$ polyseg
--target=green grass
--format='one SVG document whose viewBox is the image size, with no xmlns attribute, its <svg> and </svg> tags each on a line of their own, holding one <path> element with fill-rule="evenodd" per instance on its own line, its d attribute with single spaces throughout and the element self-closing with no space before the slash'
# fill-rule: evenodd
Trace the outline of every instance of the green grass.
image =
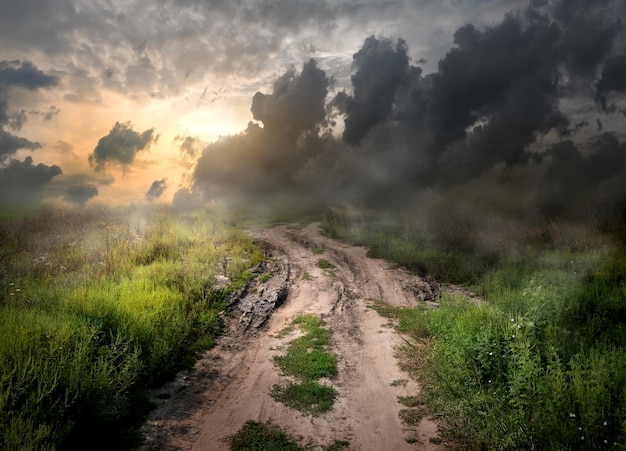
<svg viewBox="0 0 626 451">
<path fill-rule="evenodd" d="M 296 377 L 305 381 L 309 381 L 331 376 L 336 372 L 337 356 L 326 352 L 326 348 L 330 345 L 330 331 L 324 328 L 324 321 L 313 315 L 304 315 L 296 318 L 293 323 L 306 333 L 289 343 L 286 354 L 274 357 L 274 362 L 281 370 L 284 375 Z"/>
<path fill-rule="evenodd" d="M 315 247 L 311 247 L 312 254 L 319 255 L 325 252 L 323 248 L 314 246 Z"/>
<path fill-rule="evenodd" d="M 230 438 L 230 449 L 234 451 L 298 451 L 307 449 L 300 446 L 297 440 L 289 435 L 278 426 L 271 422 L 262 423 L 250 420 L 244 424 L 240 430 L 234 436 Z"/>
<path fill-rule="evenodd" d="M 442 282 L 460 282 L 471 287 L 482 299 L 479 304 L 461 294 L 444 294 L 438 308 L 397 308 L 378 301 L 370 306 L 383 316 L 393 319 L 399 330 L 416 340 L 404 347 L 403 367 L 423 383 L 420 395 L 402 400 L 410 405 L 400 413 L 405 423 L 417 422 L 426 413 L 440 420 L 446 438 L 466 449 L 626 449 L 626 252 L 618 239 L 607 235 L 593 225 L 554 220 L 545 223 L 516 221 L 494 229 L 480 217 L 457 225 L 453 221 L 428 224 L 375 224 L 359 218 L 331 215 L 326 220 L 326 233 L 370 247 L 370 254 L 388 258 L 420 273 L 437 277 Z"/>
<path fill-rule="evenodd" d="M 311 441 L 300 445 L 302 439 L 296 438 L 287 433 L 279 426 L 275 424 L 270 420 L 265 423 L 249 420 L 242 427 L 234 436 L 230 437 L 229 443 L 231 451 L 299 451 L 321 449 L 325 451 L 337 451 L 350 447 L 350 441 L 335 439 L 329 444 L 325 446 L 321 446 L 317 445 Z"/>
<path fill-rule="evenodd" d="M 322 269 L 332 269 L 336 267 L 335 265 L 328 261 L 324 259 L 320 259 L 317 263 L 317 266 Z"/>
<path fill-rule="evenodd" d="M 297 325 L 305 334 L 293 340 L 289 343 L 285 354 L 274 357 L 274 363 L 281 371 L 284 376 L 290 376 L 299 380 L 300 382 L 274 386 L 270 394 L 274 399 L 288 406 L 309 414 L 318 415 L 327 411 L 332 407 L 337 392 L 331 387 L 317 383 L 318 379 L 330 377 L 336 373 L 337 356 L 326 351 L 330 346 L 331 332 L 325 328 L 325 322 L 315 315 L 310 314 L 297 316 L 288 327 L 282 330 L 290 332 Z"/>
<path fill-rule="evenodd" d="M 236 284 L 245 277 L 246 269 L 259 262 L 263 255 L 247 236 L 231 229 L 203 212 L 173 216 L 166 210 L 112 210 L 89 208 L 75 211 L 45 210 L 37 214 L 0 222 L 0 409 L 0 449 L 74 449 L 88 445 L 93 449 L 121 449 L 136 446 L 138 436 L 132 433 L 133 421 L 140 421 L 145 404 L 140 398 L 141 388 L 169 379 L 179 370 L 191 364 L 197 351 L 211 345 L 221 326 L 218 313 L 223 308 L 224 288 L 215 286 L 215 276 L 224 275 Z"/>
<path fill-rule="evenodd" d="M 315 381 L 307 381 L 305 382 L 291 382 L 284 385 L 274 385 L 270 393 L 273 399 L 301 412 L 315 416 L 328 412 L 332 408 L 336 394 L 336 390 L 330 386 L 321 384 Z"/>
</svg>

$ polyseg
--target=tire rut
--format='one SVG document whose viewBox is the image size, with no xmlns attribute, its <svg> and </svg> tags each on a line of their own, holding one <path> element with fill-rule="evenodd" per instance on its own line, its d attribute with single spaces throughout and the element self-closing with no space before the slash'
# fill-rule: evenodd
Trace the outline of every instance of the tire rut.
<svg viewBox="0 0 626 451">
<path fill-rule="evenodd" d="M 407 442 L 418 438 L 420 450 L 441 449 L 428 440 L 437 436 L 437 426 L 427 419 L 416 428 L 407 428 L 397 415 L 402 407 L 396 397 L 414 394 L 418 388 L 414 381 L 403 386 L 392 382 L 410 377 L 398 367 L 395 353 L 402 340 L 370 306 L 373 300 L 382 300 L 397 306 L 414 306 L 421 297 L 431 297 L 435 290 L 424 281 L 405 271 L 391 268 L 387 262 L 367 257 L 365 249 L 346 245 L 321 236 L 317 223 L 298 231 L 288 230 L 286 226 L 268 229 L 257 237 L 272 258 L 268 268 L 261 268 L 258 274 L 272 272 L 273 276 L 265 284 L 256 280 L 242 290 L 242 298 L 233 302 L 226 317 L 230 326 L 214 348 L 205 352 L 192 370 L 180 374 L 174 382 L 151 393 L 159 404 L 142 429 L 147 441 L 141 450 L 228 450 L 227 438 L 234 433 L 248 420 L 264 421 L 271 419 L 292 434 L 326 445 L 336 439 L 349 441 L 351 450 L 415 450 L 417 445 Z M 273 365 L 272 358 L 290 338 L 276 336 L 297 314 L 314 313 L 324 318 L 333 334 L 332 351 L 338 355 L 337 374 L 327 381 L 339 392 L 333 410 L 319 417 L 307 417 L 273 400 L 268 393 L 272 386 L 285 380 Z M 315 264 L 322 258 L 336 265 L 332 270 L 323 270 Z M 428 287 L 430 293 L 423 294 L 420 287 Z"/>
</svg>

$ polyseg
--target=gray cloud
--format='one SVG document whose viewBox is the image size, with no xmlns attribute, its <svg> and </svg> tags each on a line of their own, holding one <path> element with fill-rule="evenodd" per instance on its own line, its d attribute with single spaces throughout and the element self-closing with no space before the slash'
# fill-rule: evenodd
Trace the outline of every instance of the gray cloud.
<svg viewBox="0 0 626 451">
<path fill-rule="evenodd" d="M 15 86 L 33 90 L 45 87 L 56 86 L 59 82 L 58 77 L 45 74 L 32 63 L 28 61 L 13 60 L 15 61 L 0 61 L 0 85 L 7 86 Z"/>
<path fill-rule="evenodd" d="M 84 184 L 80 185 L 75 185 L 68 188 L 63 197 L 64 201 L 78 205 L 83 205 L 93 198 L 97 196 L 99 192 L 96 186 L 89 184 Z"/>
<path fill-rule="evenodd" d="M 41 198 L 42 192 L 56 176 L 62 174 L 61 168 L 56 165 L 49 166 L 41 163 L 34 166 L 32 157 L 27 157 L 22 161 L 13 159 L 5 166 L 0 168 L 0 202 L 14 204 L 29 204 L 38 202 Z"/>
<path fill-rule="evenodd" d="M 540 185 L 535 201 L 538 206 L 545 212 L 550 214 L 561 213 L 568 208 L 578 205 L 588 196 L 594 194 L 594 187 L 607 180 L 624 172 L 626 153 L 626 143 L 621 143 L 611 134 L 604 134 L 593 143 L 591 153 L 583 154 L 572 141 L 567 140 L 554 145 L 546 152 L 545 157 L 550 159 L 548 169 Z M 619 195 L 624 193 L 604 193 L 603 198 Z"/>
<path fill-rule="evenodd" d="M 278 197 L 288 191 L 296 197 L 312 188 L 327 200 L 346 200 L 381 206 L 404 205 L 424 190 L 448 191 L 452 187 L 472 182 L 474 186 L 491 183 L 496 191 L 522 173 L 530 180 L 519 184 L 521 190 L 538 190 L 534 203 L 546 212 L 556 211 L 572 199 L 585 200 L 607 181 L 624 175 L 624 147 L 618 135 L 609 132 L 595 139 L 591 145 L 559 140 L 571 135 L 588 136 L 593 130 L 584 126 L 597 121 L 607 130 L 603 114 L 594 104 L 596 82 L 598 92 L 621 91 L 621 56 L 612 56 L 623 26 L 606 10 L 615 4 L 607 0 L 601 9 L 578 2 L 565 2 L 573 8 L 570 12 L 556 8 L 564 2 L 536 2 L 530 7 L 512 12 L 488 27 L 464 25 L 453 34 L 453 46 L 438 63 L 437 71 L 425 75 L 421 68 L 412 64 L 409 46 L 402 40 L 370 36 L 353 56 L 352 88 L 339 93 L 327 103 L 327 94 L 332 84 L 312 60 L 305 65 L 301 74 L 291 70 L 276 80 L 272 94 L 257 93 L 252 100 L 252 116 L 264 126 L 252 123 L 239 135 L 223 138 L 204 149 L 193 174 L 194 189 L 208 197 Z M 581 103 L 594 117 L 577 116 L 575 125 L 561 109 L 563 97 L 577 95 Z M 344 133 L 340 142 L 325 131 L 340 115 L 344 117 Z M 574 33 L 578 28 L 586 39 L 582 43 Z M 601 81 L 594 81 L 595 75 L 603 67 Z"/>
<path fill-rule="evenodd" d="M 316 60 L 311 60 L 304 64 L 301 74 L 296 74 L 296 70 L 289 70 L 274 83 L 273 93 L 269 95 L 258 92 L 253 97 L 251 109 L 254 119 L 263 123 L 265 129 L 270 133 L 283 133 L 289 135 L 297 135 L 304 132 L 310 132 L 325 124 L 326 117 L 325 106 L 325 100 L 330 83 L 324 71 L 318 68 Z"/>
<path fill-rule="evenodd" d="M 89 164 L 95 167 L 96 172 L 105 170 L 107 165 L 112 164 L 118 164 L 125 167 L 133 163 L 138 153 L 147 150 L 151 145 L 157 141 L 158 137 L 154 132 L 154 128 L 152 128 L 140 133 L 134 131 L 130 122 L 122 123 L 116 122 L 109 134 L 100 139 L 92 154 L 89 157 Z"/>
<path fill-rule="evenodd" d="M 253 98 L 251 110 L 255 118 L 263 123 L 263 127 L 251 122 L 245 131 L 238 135 L 223 138 L 208 146 L 202 153 L 194 170 L 193 179 L 194 186 L 208 198 L 225 197 L 268 196 L 286 188 L 301 177 L 308 164 L 320 159 L 328 150 L 332 138 L 327 134 L 320 134 L 326 123 L 324 102 L 331 82 L 313 60 L 304 64 L 301 72 L 288 71 L 275 82 L 272 94 L 257 93 Z"/>
<path fill-rule="evenodd" d="M 40 144 L 21 137 L 16 136 L 0 128 L 0 162 L 5 161 L 7 157 L 15 154 L 18 150 L 22 149 L 35 150 L 41 148 Z"/>
<path fill-rule="evenodd" d="M 198 154 L 200 150 L 200 141 L 198 138 L 189 136 L 176 136 L 173 141 L 175 145 L 179 145 L 180 152 L 184 157 L 195 158 Z"/>
<path fill-rule="evenodd" d="M 41 148 L 40 144 L 21 137 L 16 136 L 5 130 L 5 125 L 14 130 L 20 130 L 26 120 L 26 111 L 20 111 L 16 113 L 9 113 L 8 103 L 11 89 L 17 87 L 33 90 L 55 86 L 58 84 L 58 78 L 44 73 L 30 62 L 16 60 L 12 61 L 0 61 L 0 163 L 4 162 L 6 158 L 14 154 L 21 149 L 35 150 Z"/>
<path fill-rule="evenodd" d="M 193 192 L 186 188 L 181 188 L 174 194 L 172 204 L 174 210 L 179 211 L 192 210 L 201 207 L 203 204 L 203 199 L 200 193 L 196 192 Z"/>
<path fill-rule="evenodd" d="M 152 183 L 150 187 L 145 196 L 148 201 L 153 201 L 159 198 L 164 192 L 167 187 L 166 179 L 160 179 L 162 180 L 157 180 Z"/>
<path fill-rule="evenodd" d="M 626 54 L 622 54 L 608 59 L 602 71 L 601 77 L 597 85 L 597 98 L 604 109 L 608 109 L 607 99 L 610 92 L 620 92 L 626 90 Z"/>
<path fill-rule="evenodd" d="M 358 144 L 372 127 L 388 117 L 392 110 L 394 99 L 397 89 L 408 81 L 409 75 L 408 70 L 409 64 L 408 49 L 405 42 L 400 40 L 394 45 L 388 40 L 380 40 L 372 36 L 365 40 L 363 46 L 354 56 L 354 66 L 358 69 L 352 77 L 353 95 L 345 98 L 345 109 L 346 117 L 345 122 L 344 139 L 351 144 Z"/>
</svg>

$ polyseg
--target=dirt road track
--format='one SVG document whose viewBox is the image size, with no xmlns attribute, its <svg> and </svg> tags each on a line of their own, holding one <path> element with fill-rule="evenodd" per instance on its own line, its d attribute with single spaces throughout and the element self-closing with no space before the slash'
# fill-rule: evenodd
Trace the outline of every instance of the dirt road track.
<svg viewBox="0 0 626 451">
<path fill-rule="evenodd" d="M 269 229 L 257 235 L 271 250 L 272 256 L 290 270 L 284 277 L 289 286 L 287 299 L 263 327 L 243 333 L 237 330 L 237 319 L 214 348 L 206 352 L 193 370 L 180 375 L 177 380 L 155 391 L 155 399 L 161 399 L 143 428 L 146 440 L 143 450 L 228 450 L 227 438 L 238 431 L 247 420 L 263 421 L 271 419 L 290 433 L 326 445 L 335 439 L 350 441 L 350 450 L 435 450 L 439 448 L 428 440 L 437 436 L 437 425 L 426 418 L 416 427 L 406 427 L 397 415 L 403 407 L 396 397 L 415 394 L 418 388 L 413 380 L 405 386 L 391 382 L 410 379 L 398 366 L 394 350 L 403 342 L 387 321 L 367 306 L 377 299 L 399 306 L 416 306 L 416 296 L 428 295 L 428 286 L 403 270 L 391 268 L 389 262 L 367 258 L 365 249 L 351 246 L 321 236 L 317 223 L 300 230 L 289 230 L 285 225 Z M 328 381 L 339 392 L 332 411 L 320 417 L 305 416 L 273 400 L 268 393 L 272 386 L 287 381 L 273 365 L 272 358 L 293 336 L 277 338 L 276 334 L 300 313 L 314 313 L 324 318 L 333 333 L 333 350 L 338 356 L 338 374 Z M 316 264 L 321 257 L 337 266 L 331 270 L 320 269 Z M 319 256 L 312 251 L 313 247 L 324 250 Z M 407 442 L 413 438 L 419 439 L 417 443 Z"/>
</svg>

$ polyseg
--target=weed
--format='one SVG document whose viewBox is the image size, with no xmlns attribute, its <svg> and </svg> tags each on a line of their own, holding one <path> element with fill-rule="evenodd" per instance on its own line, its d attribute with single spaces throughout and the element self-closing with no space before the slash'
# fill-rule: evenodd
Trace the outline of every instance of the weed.
<svg viewBox="0 0 626 451">
<path fill-rule="evenodd" d="M 273 277 L 273 273 L 269 272 L 270 273 L 266 273 L 259 277 L 259 281 L 262 283 L 266 283 L 268 281 Z"/>
<path fill-rule="evenodd" d="M 321 384 L 315 381 L 306 381 L 308 382 L 296 383 L 290 382 L 285 385 L 274 385 L 270 392 L 273 399 L 299 411 L 316 416 L 329 411 L 332 407 L 337 393 L 335 389 L 329 386 Z"/>
<path fill-rule="evenodd" d="M 414 426 L 418 424 L 423 419 L 427 412 L 425 408 L 410 408 L 408 409 L 401 409 L 399 413 L 400 419 L 406 424 L 410 426 Z"/>
<path fill-rule="evenodd" d="M 316 255 L 322 254 L 324 251 L 324 249 L 323 248 L 314 246 L 314 247 L 311 248 L 312 253 Z"/>
<path fill-rule="evenodd" d="M 330 331 L 324 328 L 325 322 L 314 314 L 296 316 L 289 327 L 297 326 L 303 331 L 304 335 L 291 341 L 288 345 L 287 351 L 284 355 L 274 356 L 274 362 L 281 370 L 283 374 L 294 377 L 304 382 L 301 383 L 290 383 L 285 386 L 275 385 L 270 393 L 273 398 L 293 408 L 315 415 L 325 412 L 331 408 L 337 392 L 331 387 L 319 384 L 316 380 L 332 376 L 336 371 L 337 359 L 336 355 L 325 352 L 330 344 Z"/>
<path fill-rule="evenodd" d="M 332 269 L 336 267 L 335 265 L 328 261 L 324 259 L 320 259 L 317 263 L 317 266 L 322 269 Z"/>
<path fill-rule="evenodd" d="M 278 426 L 270 421 L 265 423 L 249 420 L 242 427 L 235 435 L 230 438 L 230 449 L 233 451 L 251 451 L 255 450 L 262 451 L 298 451 L 306 449 L 299 445 L 297 440 L 289 435 Z"/>
<path fill-rule="evenodd" d="M 423 400 L 422 400 L 417 396 L 399 396 L 397 401 L 407 407 L 415 407 L 423 404 Z"/>
<path fill-rule="evenodd" d="M 350 444 L 350 442 L 346 440 L 341 440 L 335 439 L 332 443 L 324 447 L 324 451 L 338 451 L 345 448 L 349 448 Z"/>
</svg>

